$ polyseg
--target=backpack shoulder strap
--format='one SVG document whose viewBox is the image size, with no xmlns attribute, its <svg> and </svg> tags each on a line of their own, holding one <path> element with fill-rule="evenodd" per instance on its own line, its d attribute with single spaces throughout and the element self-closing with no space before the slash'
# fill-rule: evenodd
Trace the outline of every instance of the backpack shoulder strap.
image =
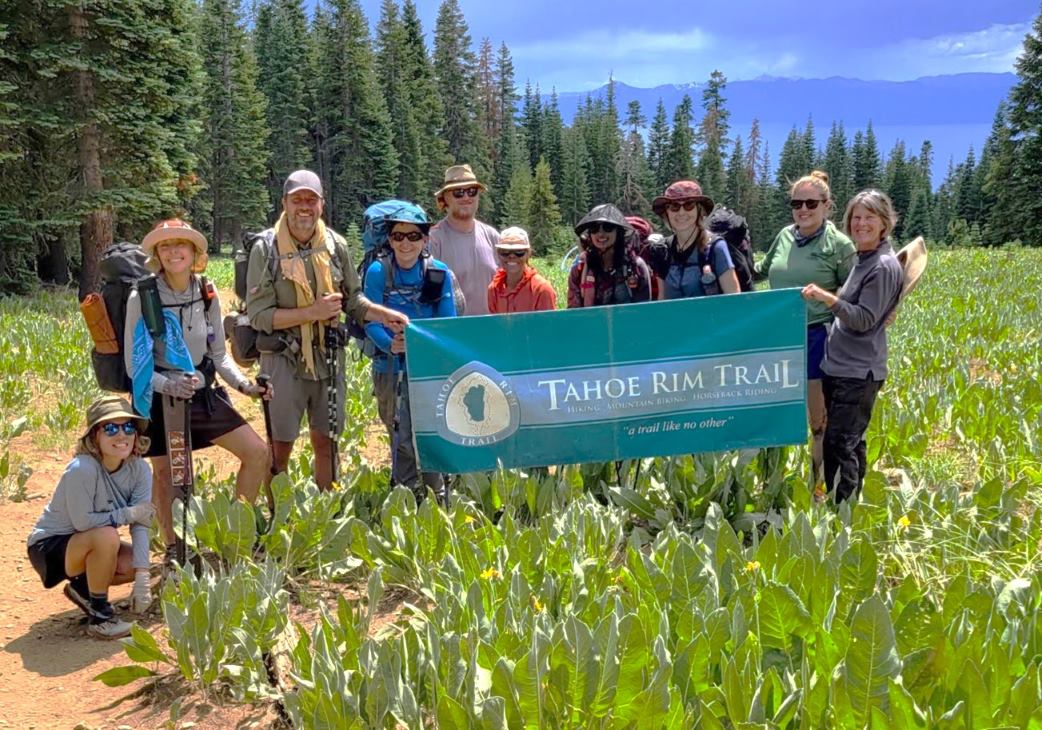
<svg viewBox="0 0 1042 730">
<path fill-rule="evenodd" d="M 204 304 L 204 314 L 209 315 L 213 301 L 217 297 L 212 285 L 206 277 L 200 275 L 198 278 L 200 292 L 200 296 Z"/>
</svg>

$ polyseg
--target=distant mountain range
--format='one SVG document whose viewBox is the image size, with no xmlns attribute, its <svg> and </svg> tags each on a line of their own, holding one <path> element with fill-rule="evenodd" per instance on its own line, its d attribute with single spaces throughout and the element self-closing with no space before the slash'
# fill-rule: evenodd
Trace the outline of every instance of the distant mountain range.
<svg viewBox="0 0 1042 730">
<path fill-rule="evenodd" d="M 731 135 L 747 135 L 753 118 L 757 118 L 775 160 L 792 126 L 802 128 L 810 117 L 814 124 L 818 144 L 823 148 L 833 121 L 843 122 L 849 140 L 871 120 L 884 158 L 898 139 L 905 141 L 907 154 L 917 153 L 923 140 L 928 138 L 934 145 L 934 183 L 939 184 L 951 158 L 962 161 L 971 145 L 978 151 L 988 135 L 998 103 L 1005 98 L 1018 77 L 1011 73 L 970 73 L 925 77 L 906 82 L 870 81 L 837 77 L 822 79 L 798 79 L 763 77 L 754 80 L 729 82 L 724 91 L 727 109 L 731 112 Z M 685 94 L 692 96 L 699 117 L 703 83 L 638 88 L 616 80 L 615 88 L 620 117 L 631 100 L 638 100 L 649 123 L 661 98 L 670 116 Z M 591 92 L 561 92 L 557 95 L 564 122 L 570 123 L 577 107 L 583 104 L 587 96 L 603 97 L 608 85 Z"/>
</svg>

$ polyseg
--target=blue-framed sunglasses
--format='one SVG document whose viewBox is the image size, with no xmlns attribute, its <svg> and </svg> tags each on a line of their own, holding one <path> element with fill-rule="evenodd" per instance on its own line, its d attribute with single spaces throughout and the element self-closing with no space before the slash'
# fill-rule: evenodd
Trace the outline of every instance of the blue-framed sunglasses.
<svg viewBox="0 0 1042 730">
<path fill-rule="evenodd" d="M 122 424 L 110 423 L 101 424 L 101 430 L 107 437 L 115 437 L 121 429 L 124 434 L 129 436 L 137 434 L 137 429 L 136 425 L 133 421 L 129 421 Z"/>
</svg>

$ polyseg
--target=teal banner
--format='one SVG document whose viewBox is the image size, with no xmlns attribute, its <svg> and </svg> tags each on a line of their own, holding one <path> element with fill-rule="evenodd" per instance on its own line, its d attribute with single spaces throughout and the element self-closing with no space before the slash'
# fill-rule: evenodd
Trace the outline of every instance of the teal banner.
<svg viewBox="0 0 1042 730">
<path fill-rule="evenodd" d="M 796 289 L 584 309 L 415 321 L 405 331 L 412 421 L 422 470 L 455 473 L 511 467 L 574 463 L 804 443 L 808 434 L 805 407 L 805 306 Z"/>
</svg>

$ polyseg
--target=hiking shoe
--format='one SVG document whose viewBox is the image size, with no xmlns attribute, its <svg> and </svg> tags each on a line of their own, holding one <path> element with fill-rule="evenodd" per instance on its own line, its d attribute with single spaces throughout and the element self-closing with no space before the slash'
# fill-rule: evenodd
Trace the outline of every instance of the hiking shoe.
<svg viewBox="0 0 1042 730">
<path fill-rule="evenodd" d="M 67 599 L 73 603 L 90 618 L 96 617 L 96 613 L 91 609 L 89 597 L 81 595 L 71 583 L 66 582 L 63 588 L 63 593 Z"/>
<path fill-rule="evenodd" d="M 122 638 L 128 636 L 131 632 L 132 628 L 132 624 L 113 616 L 109 618 L 96 623 L 92 622 L 88 624 L 87 629 L 88 635 L 97 638 L 109 640 Z"/>
</svg>

